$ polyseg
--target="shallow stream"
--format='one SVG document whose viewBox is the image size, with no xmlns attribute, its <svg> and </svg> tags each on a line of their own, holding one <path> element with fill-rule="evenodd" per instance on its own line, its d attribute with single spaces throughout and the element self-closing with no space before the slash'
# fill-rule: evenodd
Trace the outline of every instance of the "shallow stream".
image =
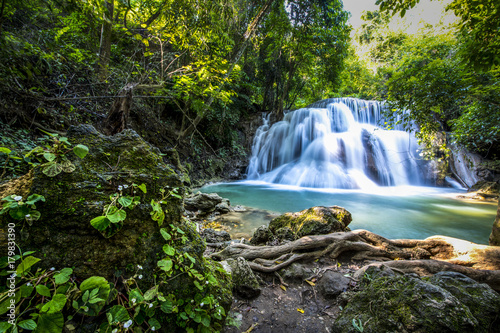
<svg viewBox="0 0 500 333">
<path fill-rule="evenodd" d="M 253 181 L 232 182 L 205 186 L 199 191 L 207 193 L 214 192 L 230 200 L 232 206 L 241 205 L 258 209 L 265 212 L 251 210 L 240 214 L 241 223 L 233 226 L 230 232 L 232 235 L 241 234 L 251 235 L 258 226 L 269 223 L 273 213 L 280 214 L 287 212 L 295 212 L 315 206 L 329 206 L 336 205 L 346 208 L 353 215 L 353 221 L 350 225 L 350 229 L 365 229 L 391 239 L 422 239 L 435 235 L 444 235 L 468 240 L 480 244 L 488 244 L 488 239 L 496 214 L 497 203 L 480 203 L 473 201 L 459 200 L 455 197 L 466 192 L 455 189 L 445 188 L 409 186 L 395 187 L 380 187 L 369 190 L 316 189 L 264 183 Z"/>
</svg>

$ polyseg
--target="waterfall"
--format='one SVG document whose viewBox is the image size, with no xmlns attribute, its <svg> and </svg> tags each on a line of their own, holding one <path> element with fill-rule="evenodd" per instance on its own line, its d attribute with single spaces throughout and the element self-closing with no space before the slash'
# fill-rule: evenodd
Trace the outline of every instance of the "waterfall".
<svg viewBox="0 0 500 333">
<path fill-rule="evenodd" d="M 398 127 L 394 130 L 386 130 L 377 125 L 384 122 L 382 115 L 383 104 L 376 101 L 366 101 L 353 98 L 335 98 L 321 101 L 299 110 L 288 112 L 282 121 L 269 126 L 269 117 L 264 118 L 264 125 L 259 128 L 254 139 L 251 158 L 247 173 L 247 179 L 273 183 L 293 185 L 304 187 L 323 188 L 363 189 L 381 186 L 422 185 L 422 173 L 419 166 L 417 153 L 418 147 L 414 134 L 403 131 Z"/>
</svg>

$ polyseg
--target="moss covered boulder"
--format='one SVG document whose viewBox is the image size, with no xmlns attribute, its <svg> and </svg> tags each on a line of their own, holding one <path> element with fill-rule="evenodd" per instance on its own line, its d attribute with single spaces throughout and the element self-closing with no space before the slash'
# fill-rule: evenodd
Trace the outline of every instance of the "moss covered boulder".
<svg viewBox="0 0 500 333">
<path fill-rule="evenodd" d="M 326 207 L 322 206 L 318 206 L 294 213 L 286 213 L 270 221 L 269 228 L 273 234 L 279 233 L 279 230 L 283 228 L 290 228 L 299 238 L 307 235 L 324 234 L 335 232 L 346 231 L 346 229 L 352 220 L 351 213 L 342 207 L 336 206 Z"/>
<path fill-rule="evenodd" d="M 375 278 L 351 299 L 335 322 L 332 331 L 338 332 L 368 332 L 500 332 L 500 319 L 498 315 L 500 308 L 500 295 L 484 284 L 480 284 L 469 278 L 459 273 L 442 272 L 431 277 L 421 278 L 409 276 L 388 276 Z"/>
</svg>

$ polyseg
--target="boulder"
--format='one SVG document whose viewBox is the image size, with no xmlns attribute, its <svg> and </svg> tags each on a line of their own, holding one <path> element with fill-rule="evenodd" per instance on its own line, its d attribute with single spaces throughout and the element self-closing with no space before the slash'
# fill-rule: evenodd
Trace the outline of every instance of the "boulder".
<svg viewBox="0 0 500 333">
<path fill-rule="evenodd" d="M 318 289 L 321 294 L 326 298 L 334 298 L 343 292 L 347 291 L 350 285 L 350 279 L 346 277 L 341 273 L 328 270 L 322 276 L 318 283 Z"/>
<path fill-rule="evenodd" d="M 500 308 L 500 296 L 487 285 L 480 284 L 459 273 L 442 272 L 431 277 L 421 278 L 406 275 L 400 276 L 386 276 L 372 279 L 349 302 L 335 322 L 332 328 L 333 332 L 359 332 L 359 327 L 365 332 L 490 332 L 500 332 L 500 319 L 498 315 Z"/>
<path fill-rule="evenodd" d="M 298 237 L 302 237 L 308 235 L 326 234 L 334 232 L 345 231 L 352 219 L 351 213 L 342 207 L 336 206 L 327 207 L 322 206 L 314 207 L 295 213 L 286 213 L 270 221 L 269 228 L 275 235 L 279 229 L 286 227 L 290 228 Z"/>
<path fill-rule="evenodd" d="M 232 279 L 233 287 L 233 291 L 238 295 L 242 297 L 247 299 L 251 299 L 255 298 L 260 295 L 261 291 L 260 285 L 255 275 L 247 262 L 243 257 L 239 257 L 235 259 L 228 259 L 227 262 L 230 268 Z"/>
<path fill-rule="evenodd" d="M 265 244 L 271 239 L 273 235 L 272 233 L 266 225 L 261 225 L 263 226 L 258 227 L 250 240 L 251 245 L 256 245 Z"/>
<path fill-rule="evenodd" d="M 219 194 L 213 193 L 209 193 L 211 194 L 198 192 L 186 197 L 184 200 L 184 205 L 187 210 L 197 212 L 195 211 L 199 211 L 204 214 L 208 214 L 215 211 L 216 206 L 222 202 L 223 198 L 218 195 Z"/>
<path fill-rule="evenodd" d="M 226 231 L 220 230 L 220 231 L 212 229 L 213 228 L 208 228 L 201 231 L 201 235 L 207 243 L 219 243 L 227 241 L 231 241 L 231 237 L 229 233 Z"/>
<path fill-rule="evenodd" d="M 292 264 L 284 268 L 279 271 L 280 276 L 286 281 L 293 282 L 300 282 L 310 277 L 314 274 L 313 270 L 302 265 L 298 263 L 292 263 Z"/>
</svg>

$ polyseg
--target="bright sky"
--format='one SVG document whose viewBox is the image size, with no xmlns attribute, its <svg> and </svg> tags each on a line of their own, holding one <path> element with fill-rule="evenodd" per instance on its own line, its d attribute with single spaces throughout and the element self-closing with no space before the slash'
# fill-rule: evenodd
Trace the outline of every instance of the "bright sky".
<svg viewBox="0 0 500 333">
<path fill-rule="evenodd" d="M 420 0 L 420 3 L 406 13 L 405 17 L 402 19 L 397 14 L 392 20 L 390 26 L 394 29 L 403 28 L 409 33 L 417 32 L 418 29 L 422 27 L 424 22 L 433 25 L 437 24 L 443 18 L 444 23 L 450 23 L 455 19 L 454 15 L 450 13 L 444 14 L 444 8 L 453 0 Z M 350 22 L 353 26 L 354 30 L 360 27 L 365 22 L 361 20 L 361 16 L 364 11 L 372 11 L 378 9 L 378 5 L 375 5 L 376 0 L 343 0 L 344 8 L 352 14 Z"/>
</svg>

